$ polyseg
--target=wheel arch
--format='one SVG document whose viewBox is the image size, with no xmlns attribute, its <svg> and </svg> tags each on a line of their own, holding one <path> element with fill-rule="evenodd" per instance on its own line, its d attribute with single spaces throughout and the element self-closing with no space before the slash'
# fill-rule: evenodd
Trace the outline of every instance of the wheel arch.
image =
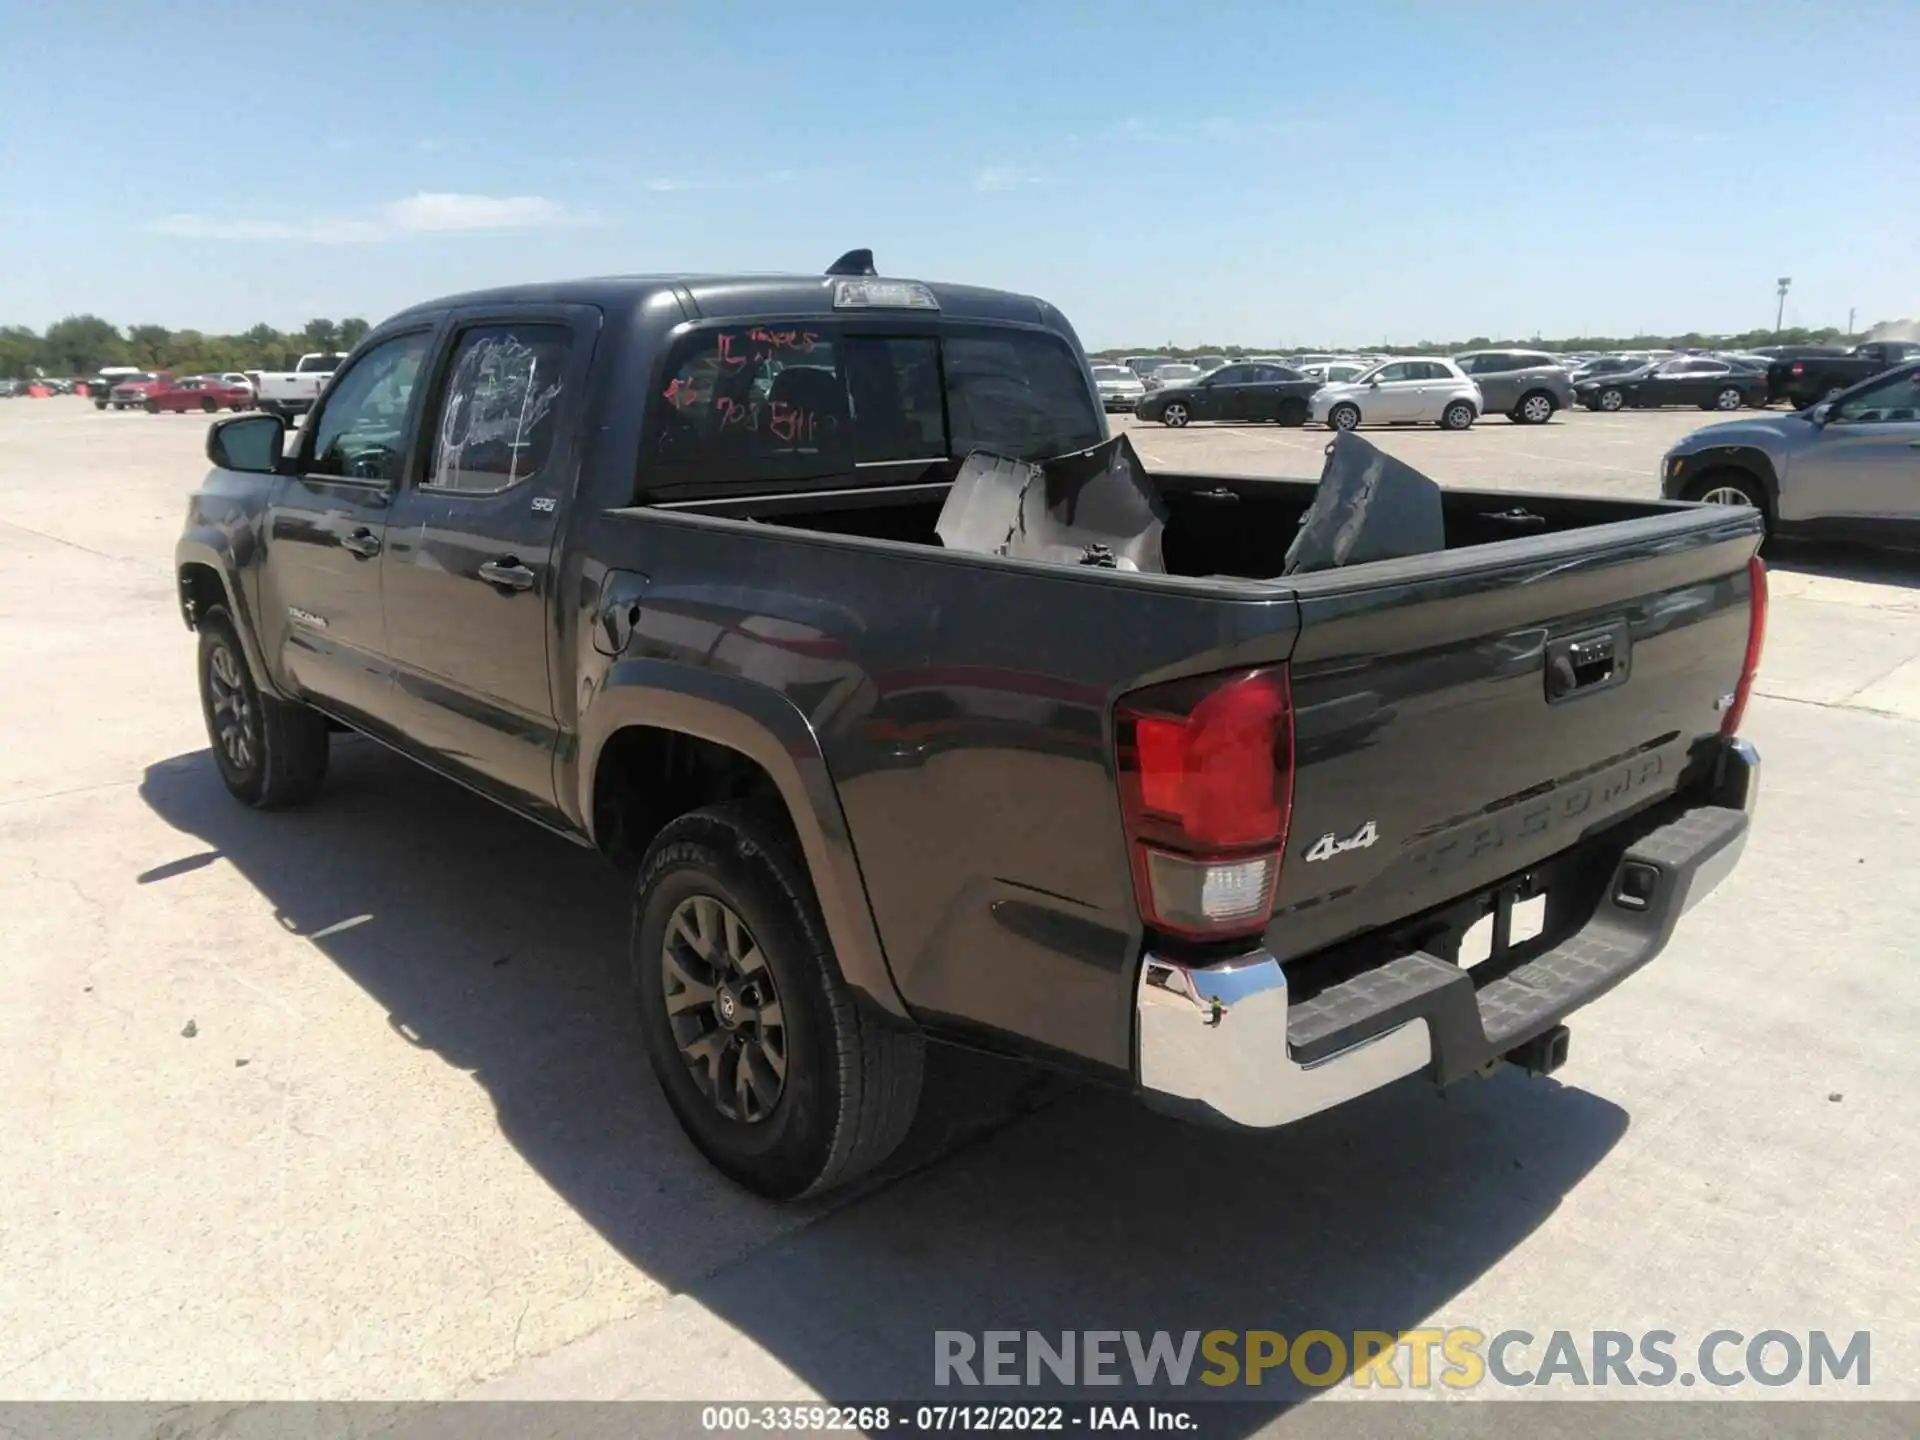
<svg viewBox="0 0 1920 1440">
<path fill-rule="evenodd" d="M 1737 473 L 1755 481 L 1766 503 L 1769 522 L 1777 524 L 1779 519 L 1779 482 L 1771 457 L 1756 446 L 1723 446 L 1701 451 L 1688 457 L 1675 480 L 1673 494 L 1685 494 L 1710 476 L 1725 472 Z"/>
<path fill-rule="evenodd" d="M 842 981 L 896 1017 L 909 1016 L 885 959 L 843 809 L 811 723 L 784 695 L 754 681 L 655 661 L 634 660 L 615 665 L 582 721 L 577 776 L 579 809 L 594 845 L 615 858 L 645 844 L 677 816 L 722 799 L 762 794 L 784 811 L 817 898 Z"/>
<path fill-rule="evenodd" d="M 190 631 L 197 631 L 200 617 L 215 607 L 225 608 L 231 617 L 256 686 L 277 698 L 286 698 L 265 664 L 253 615 L 238 579 L 233 553 L 207 535 L 191 533 L 176 546 L 176 586 L 182 621 Z"/>
</svg>

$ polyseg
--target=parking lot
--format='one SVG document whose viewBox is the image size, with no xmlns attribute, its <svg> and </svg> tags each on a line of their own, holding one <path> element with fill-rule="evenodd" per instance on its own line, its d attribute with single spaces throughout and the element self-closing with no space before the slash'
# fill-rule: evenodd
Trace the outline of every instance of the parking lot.
<svg viewBox="0 0 1920 1440">
<path fill-rule="evenodd" d="M 969 1056 L 941 1055 L 918 1134 L 880 1182 L 815 1207 L 773 1208 L 718 1180 L 686 1143 L 656 1092 L 610 967 L 624 952 L 627 903 L 618 879 L 589 856 L 362 740 L 337 745 L 330 789 L 312 811 L 259 815 L 227 799 L 208 756 L 170 564 L 186 494 L 204 472 L 201 418 L 99 413 L 79 399 L 0 403 L 0 926 L 9 977 L 1 993 L 0 1387 L 12 1397 L 879 1397 L 927 1390 L 935 1329 L 1479 1329 L 1872 1332 L 1872 1397 L 1920 1399 L 1920 1260 L 1911 1239 L 1920 1077 L 1920 876 L 1920 562 L 1840 551 L 1782 551 L 1774 561 L 1768 652 L 1746 728 L 1766 759 L 1757 831 L 1735 876 L 1690 916 L 1661 960 L 1574 1020 L 1571 1063 L 1550 1081 L 1507 1072 L 1439 1094 L 1405 1083 L 1273 1135 L 1216 1134 L 1150 1116 L 1129 1101 Z M 1444 484 L 1650 496 L 1664 448 L 1712 416 L 1674 411 L 1563 415 L 1548 425 L 1365 432 Z M 1179 432 L 1126 421 L 1152 468 L 1315 475 L 1327 431 L 1195 426 Z"/>
</svg>

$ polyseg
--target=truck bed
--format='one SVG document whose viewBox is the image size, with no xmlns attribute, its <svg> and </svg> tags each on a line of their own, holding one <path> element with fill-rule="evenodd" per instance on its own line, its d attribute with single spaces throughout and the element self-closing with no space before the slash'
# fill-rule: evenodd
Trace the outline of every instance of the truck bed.
<svg viewBox="0 0 1920 1440">
<path fill-rule="evenodd" d="M 1266 580 L 1281 576 L 1287 548 L 1316 493 L 1317 481 L 1256 476 L 1151 471 L 1149 476 L 1170 512 L 1163 543 L 1167 574 Z M 752 520 L 812 532 L 940 547 L 935 528 L 950 486 L 944 482 L 863 491 L 845 490 L 780 496 L 764 495 L 682 502 L 662 508 L 735 519 Z M 1521 540 L 1670 513 L 1687 508 L 1674 503 L 1560 495 L 1447 489 L 1442 496 L 1448 551 Z"/>
</svg>

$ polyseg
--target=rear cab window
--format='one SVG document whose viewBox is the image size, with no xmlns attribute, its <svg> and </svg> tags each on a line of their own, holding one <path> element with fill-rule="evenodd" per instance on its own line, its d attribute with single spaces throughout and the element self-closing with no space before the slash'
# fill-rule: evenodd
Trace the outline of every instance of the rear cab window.
<svg viewBox="0 0 1920 1440">
<path fill-rule="evenodd" d="M 985 324 L 902 325 L 898 334 L 870 322 L 775 321 L 704 328 L 682 337 L 671 352 L 649 409 L 636 498 L 641 502 L 699 498 L 751 490 L 812 489 L 950 479 L 959 461 L 977 448 L 1031 460 L 1098 445 L 1105 437 L 1104 417 L 1076 354 L 1061 337 L 1041 329 Z"/>
</svg>

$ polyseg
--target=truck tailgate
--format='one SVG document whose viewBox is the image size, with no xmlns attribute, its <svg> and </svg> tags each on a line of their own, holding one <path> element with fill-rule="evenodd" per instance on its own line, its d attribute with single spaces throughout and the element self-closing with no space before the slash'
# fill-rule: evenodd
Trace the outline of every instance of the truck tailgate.
<svg viewBox="0 0 1920 1440">
<path fill-rule="evenodd" d="M 1282 962 L 1492 886 L 1690 783 L 1707 764 L 1746 655 L 1752 559 L 1760 538 L 1757 516 L 1705 507 L 1445 556 L 1301 578 L 1298 590 L 1302 627 L 1291 665 L 1297 771 L 1289 843 L 1266 945 Z"/>
</svg>

